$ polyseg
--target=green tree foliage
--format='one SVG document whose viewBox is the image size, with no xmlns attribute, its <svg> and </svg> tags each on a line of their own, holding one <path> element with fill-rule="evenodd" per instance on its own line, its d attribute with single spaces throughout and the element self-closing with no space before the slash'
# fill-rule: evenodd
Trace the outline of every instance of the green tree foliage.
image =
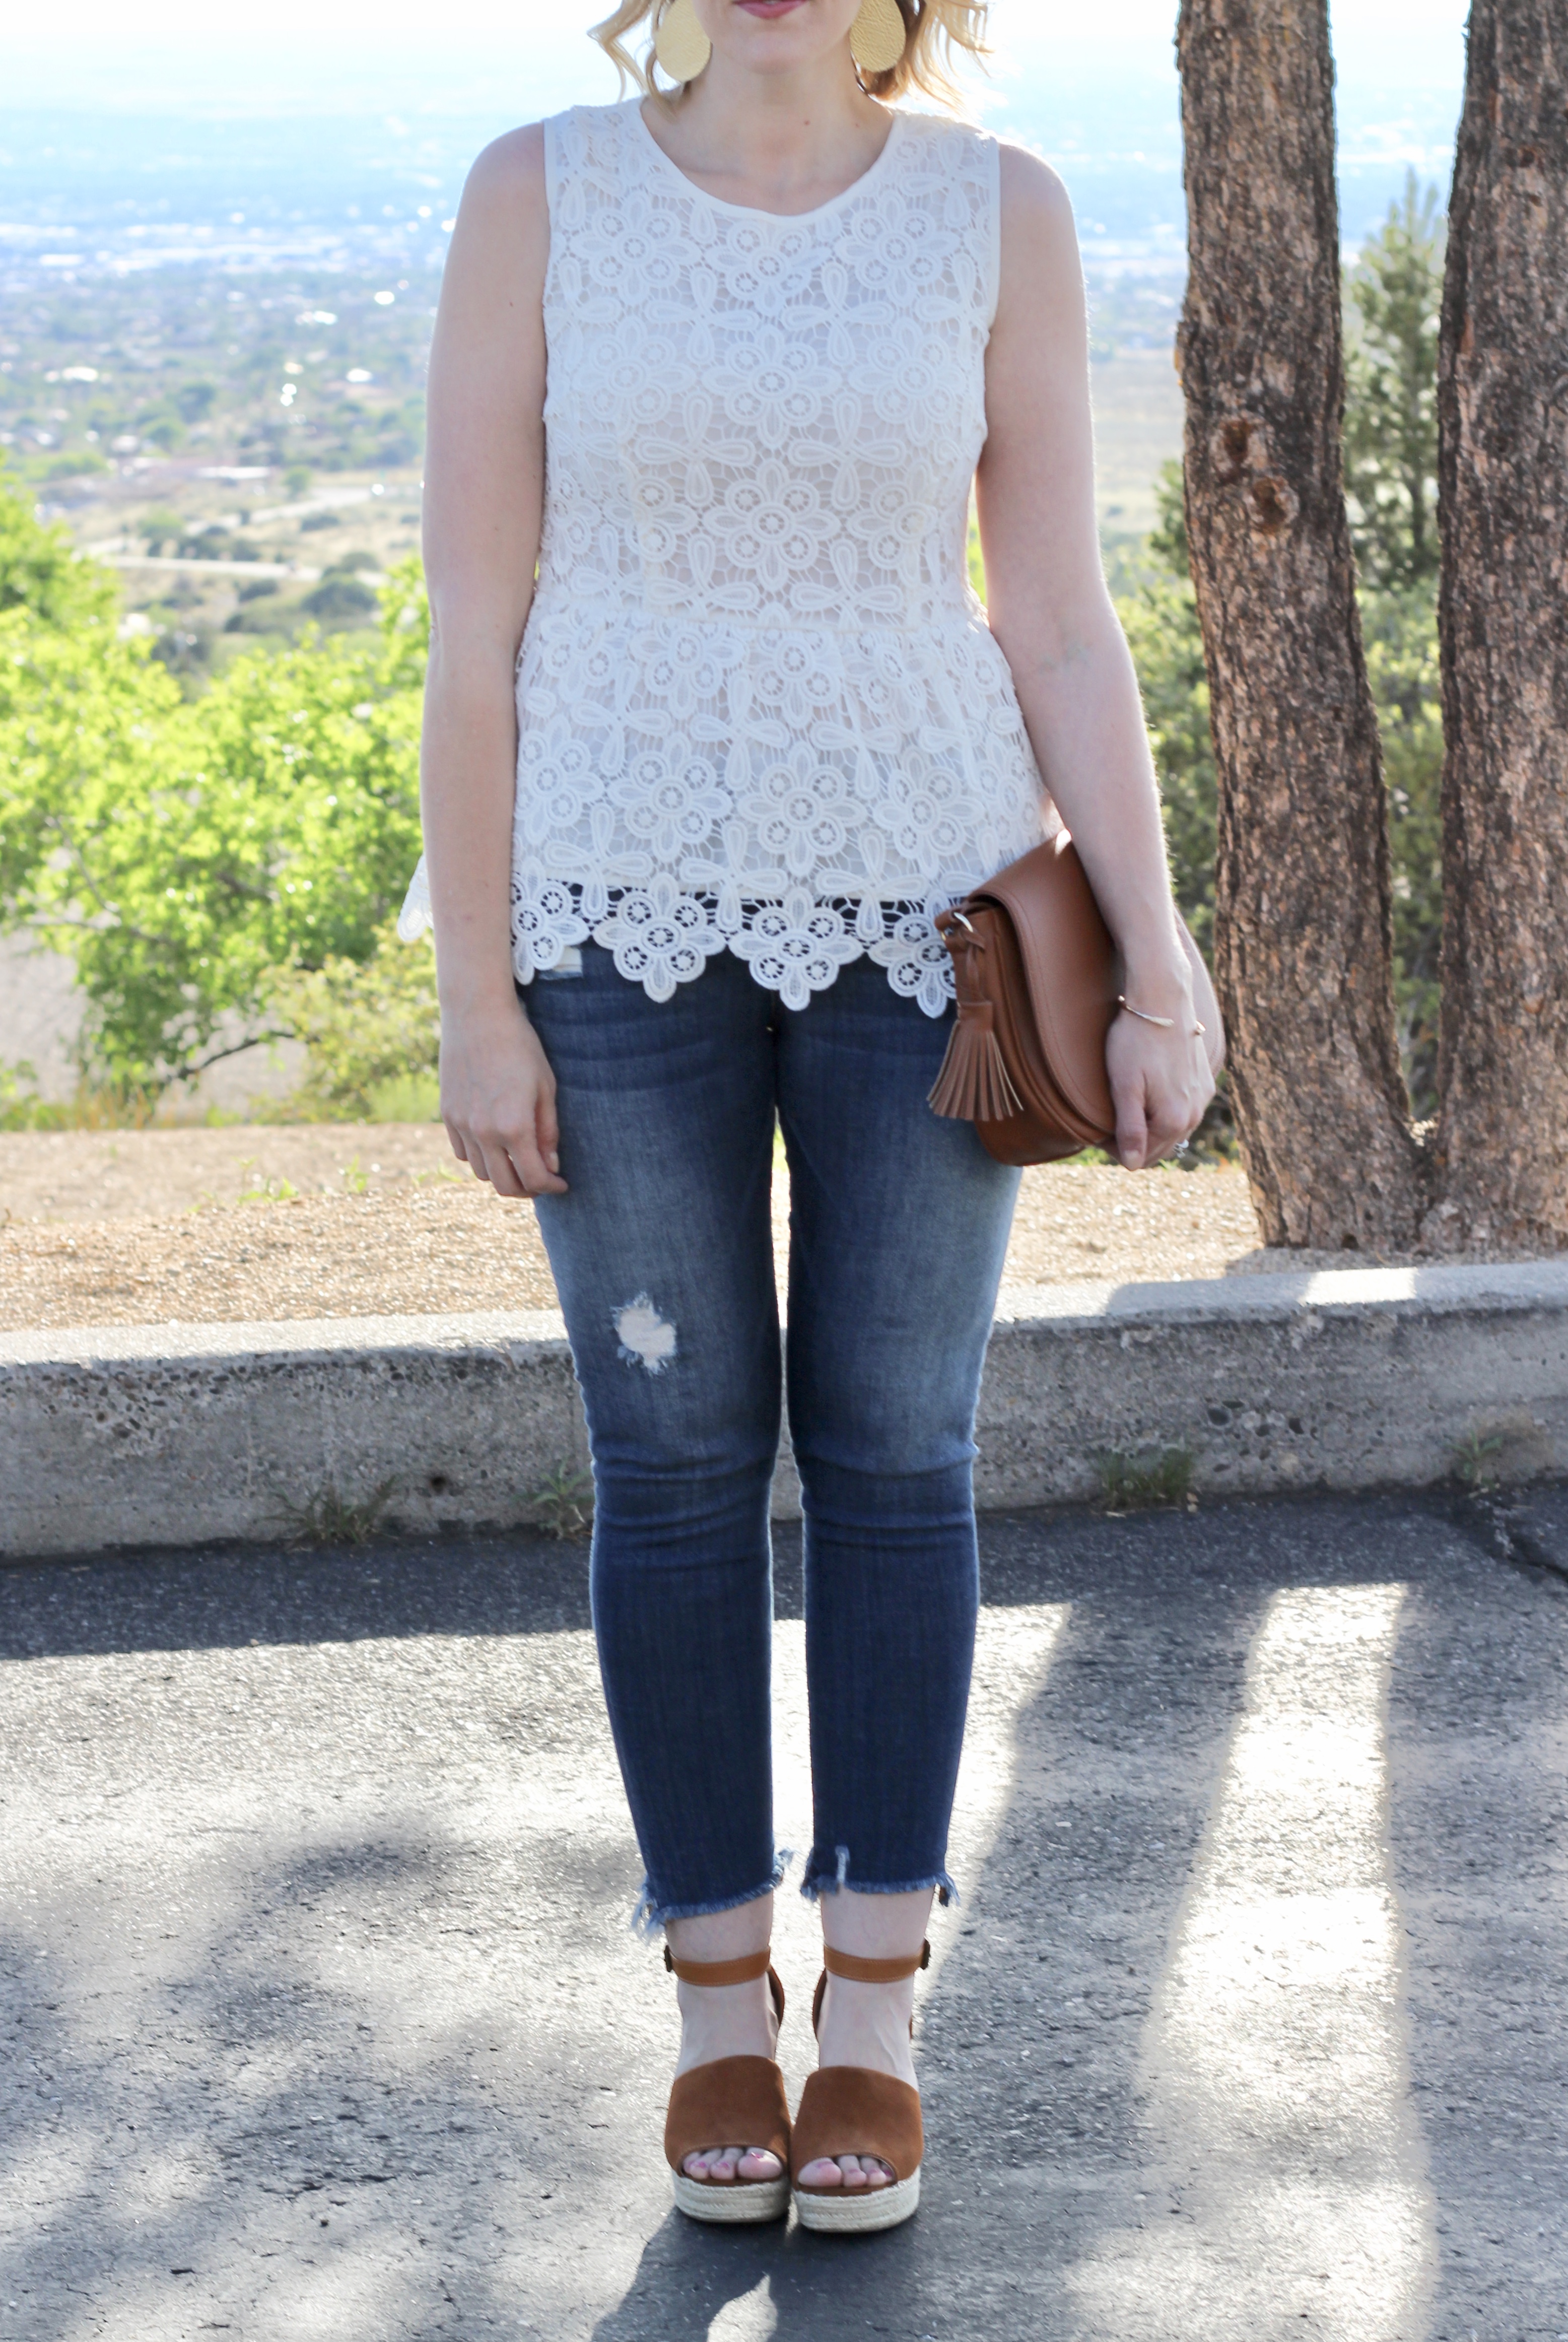
<svg viewBox="0 0 1568 2342">
<path fill-rule="evenodd" d="M 1414 1115 L 1424 1120 L 1436 1111 L 1436 1079 L 1443 912 L 1441 794 L 1443 740 L 1438 639 L 1433 600 L 1428 586 L 1412 588 L 1364 591 L 1362 597 L 1363 632 L 1369 676 L 1379 716 L 1390 807 L 1396 1002 L 1402 1054 Z"/>
<path fill-rule="evenodd" d="M 1349 282 L 1344 446 L 1347 491 L 1357 556 L 1365 581 L 1379 588 L 1414 587 L 1436 577 L 1439 555 L 1436 525 L 1437 424 L 1436 372 L 1445 230 L 1434 185 L 1422 193 L 1412 170 L 1402 203 L 1393 206 L 1382 232 L 1365 242 Z"/>
<path fill-rule="evenodd" d="M 35 516 L 30 498 L 0 478 L 0 613 L 22 610 L 54 628 L 87 626 L 107 619 L 118 606 L 114 578 L 95 564 L 76 555 L 64 529 L 41 525 Z"/>
<path fill-rule="evenodd" d="M 142 641 L 120 642 L 105 618 L 61 631 L 20 608 L 0 619 L 0 924 L 25 929 L 75 958 L 90 1008 L 84 1046 L 96 1074 L 128 1089 L 156 1090 L 252 1038 L 290 1031 L 271 1006 L 282 974 L 370 958 L 418 853 L 416 748 L 423 658 L 421 589 L 409 564 L 385 588 L 381 640 L 372 648 L 312 641 L 279 655 L 243 657 L 200 699 L 188 703 Z"/>
</svg>

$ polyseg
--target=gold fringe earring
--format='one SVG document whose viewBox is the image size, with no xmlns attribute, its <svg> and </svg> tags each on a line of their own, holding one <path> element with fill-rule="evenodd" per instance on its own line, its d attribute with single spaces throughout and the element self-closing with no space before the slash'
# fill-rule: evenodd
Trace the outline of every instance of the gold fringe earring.
<svg viewBox="0 0 1568 2342">
<path fill-rule="evenodd" d="M 673 81 L 686 85 L 699 76 L 707 65 L 712 53 L 711 45 L 696 16 L 693 0 L 672 0 L 660 19 L 654 40 L 654 55 L 660 66 Z"/>
<path fill-rule="evenodd" d="M 854 62 L 863 73 L 879 75 L 894 69 L 904 58 L 908 31 L 896 0 L 864 0 L 850 30 L 850 46 Z"/>
</svg>

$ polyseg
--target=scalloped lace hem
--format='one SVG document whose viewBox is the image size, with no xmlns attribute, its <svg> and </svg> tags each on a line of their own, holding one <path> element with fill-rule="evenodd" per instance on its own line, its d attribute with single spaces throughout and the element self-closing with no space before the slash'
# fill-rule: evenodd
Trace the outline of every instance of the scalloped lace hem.
<svg viewBox="0 0 1568 2342">
<path fill-rule="evenodd" d="M 894 991 L 936 1018 L 954 997 L 951 958 L 934 926 L 935 916 L 970 890 L 968 879 L 935 889 L 924 900 L 815 896 L 804 887 L 788 888 L 776 899 L 753 901 L 679 889 L 670 878 L 620 888 L 518 875 L 513 881 L 513 966 L 520 984 L 556 966 L 565 953 L 590 940 L 611 952 L 618 973 L 660 1003 L 699 976 L 713 956 L 726 949 L 747 963 L 755 980 L 795 1011 L 834 983 L 841 967 L 865 956 L 884 968 Z M 396 930 L 409 943 L 434 925 L 423 858 L 410 885 Z"/>
</svg>

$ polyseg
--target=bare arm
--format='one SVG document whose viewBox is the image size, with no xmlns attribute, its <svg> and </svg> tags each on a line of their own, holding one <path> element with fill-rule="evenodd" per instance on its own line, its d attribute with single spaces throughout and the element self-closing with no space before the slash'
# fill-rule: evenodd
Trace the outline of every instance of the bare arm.
<svg viewBox="0 0 1568 2342">
<path fill-rule="evenodd" d="M 1150 1014 L 1175 1020 L 1167 1030 L 1124 1015 L 1114 1024 L 1106 1056 L 1118 1116 L 1118 1154 L 1129 1168 L 1153 1162 L 1194 1128 L 1214 1087 L 1203 1046 L 1193 1037 L 1194 978 L 1172 902 L 1155 778 L 1132 658 L 1104 581 L 1095 522 L 1086 319 L 1081 271 L 1069 200 L 1053 171 L 1020 149 L 1003 147 L 1002 291 L 987 362 L 988 436 L 976 483 L 992 629 L 1009 663 L 1037 762 L 1082 856 L 1100 906 L 1124 955 L 1127 998 Z"/>
<path fill-rule="evenodd" d="M 554 1078 L 514 988 L 510 946 L 510 861 L 517 742 L 514 692 L 515 659 L 534 593 L 544 502 L 545 355 L 542 303 L 549 245 L 542 130 L 537 125 L 500 138 L 477 159 L 464 191 L 442 286 L 430 369 L 423 535 L 433 624 L 421 759 L 424 833 L 434 915 L 442 1023 L 441 1109 L 454 1152 L 504 1196 L 560 1190 Z"/>
</svg>

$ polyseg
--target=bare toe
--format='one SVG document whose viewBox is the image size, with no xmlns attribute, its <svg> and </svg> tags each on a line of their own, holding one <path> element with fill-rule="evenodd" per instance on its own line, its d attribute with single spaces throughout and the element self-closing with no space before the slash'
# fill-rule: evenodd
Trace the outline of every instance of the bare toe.
<svg viewBox="0 0 1568 2342">
<path fill-rule="evenodd" d="M 829 2187 L 842 2185 L 843 2176 L 838 2162 L 830 2158 L 821 2158 L 805 2167 L 800 2176 L 800 2185 L 811 2188 Z"/>
<path fill-rule="evenodd" d="M 867 2171 L 863 2167 L 861 2158 L 855 2155 L 837 2157 L 843 2176 L 843 2183 L 846 2188 L 857 2190 L 864 2187 L 867 2183 Z"/>
<path fill-rule="evenodd" d="M 775 2180 L 782 2176 L 783 2167 L 778 2157 L 767 2150 L 749 2149 L 741 2158 L 738 2167 L 738 2177 L 744 2182 L 764 2182 Z"/>
</svg>

